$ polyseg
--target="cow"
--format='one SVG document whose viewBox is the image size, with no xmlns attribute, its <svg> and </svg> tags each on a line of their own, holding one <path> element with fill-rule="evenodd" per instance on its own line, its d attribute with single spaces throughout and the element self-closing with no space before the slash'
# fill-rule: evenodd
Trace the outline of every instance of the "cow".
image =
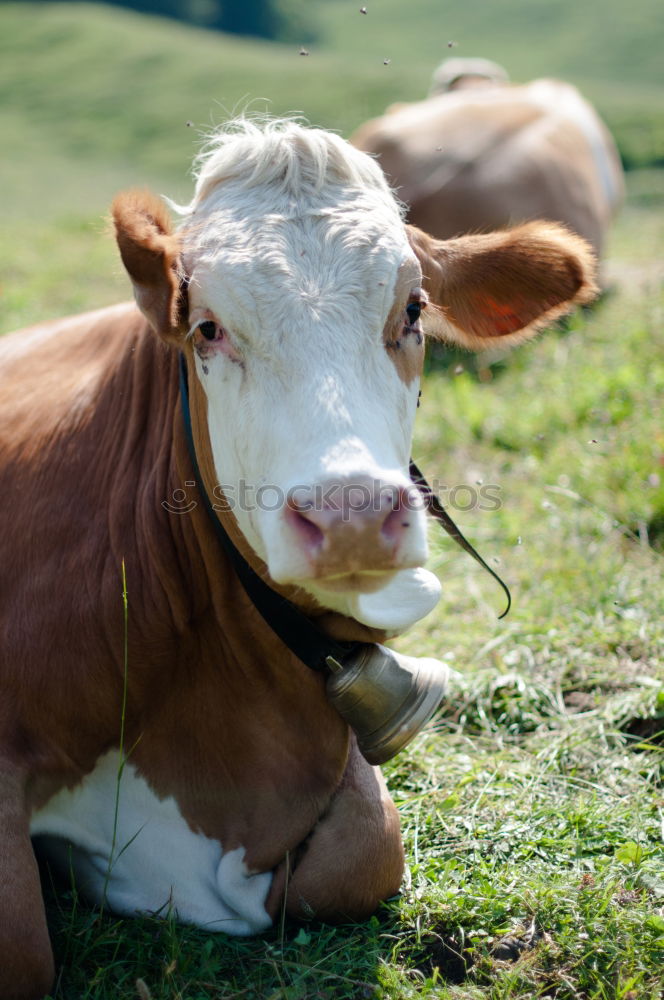
<svg viewBox="0 0 664 1000">
<path fill-rule="evenodd" d="M 378 767 L 365 761 L 350 728 L 326 696 L 325 676 L 307 665 L 274 633 L 249 596 L 217 534 L 217 523 L 262 583 L 330 640 L 371 645 L 403 630 L 430 612 L 439 598 L 439 582 L 426 568 L 425 509 L 414 502 L 409 459 L 426 335 L 479 350 L 493 342 L 516 343 L 595 294 L 593 255 L 583 240 L 554 224 L 533 222 L 507 232 L 441 241 L 403 223 L 402 210 L 374 160 L 335 135 L 291 120 L 241 121 L 219 128 L 200 158 L 192 201 L 176 207 L 142 189 L 121 193 L 112 206 L 115 234 L 136 301 L 28 328 L 0 341 L 0 894 L 0 995 L 5 1000 L 33 1000 L 48 991 L 54 972 L 32 836 L 53 863 L 73 872 L 85 896 L 122 914 L 165 912 L 205 929 L 243 935 L 263 932 L 282 911 L 300 919 L 360 920 L 399 888 L 404 863 L 398 816 Z M 368 492 L 371 504 L 333 504 L 323 498 L 341 487 Z M 191 446 L 184 416 L 184 370 Z"/>
<path fill-rule="evenodd" d="M 362 124 L 349 140 L 360 149 L 377 156 L 387 177 L 408 207 L 408 220 L 441 240 L 465 233 L 490 231 L 534 219 L 546 219 L 566 225 L 589 242 L 598 256 L 604 252 L 608 227 L 623 200 L 624 184 L 620 158 L 612 137 L 595 111 L 572 84 L 552 79 L 538 79 L 523 85 L 510 85 L 505 70 L 486 59 L 448 59 L 435 71 L 430 94 L 424 101 L 395 105 L 383 116 Z"/>
</svg>

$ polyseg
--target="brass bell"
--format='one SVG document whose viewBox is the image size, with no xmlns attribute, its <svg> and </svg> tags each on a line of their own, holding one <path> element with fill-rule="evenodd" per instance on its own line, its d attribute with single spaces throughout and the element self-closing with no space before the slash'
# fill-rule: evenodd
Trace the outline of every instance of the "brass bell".
<svg viewBox="0 0 664 1000">
<path fill-rule="evenodd" d="M 416 658 L 399 654 L 379 644 L 367 644 L 350 660 L 343 665 L 330 656 L 326 661 L 331 673 L 327 682 L 327 697 L 357 736 L 359 749 L 370 764 L 380 764 L 390 759 L 409 743 L 430 718 L 440 703 L 446 691 L 449 671 L 443 663 L 431 658 Z"/>
</svg>

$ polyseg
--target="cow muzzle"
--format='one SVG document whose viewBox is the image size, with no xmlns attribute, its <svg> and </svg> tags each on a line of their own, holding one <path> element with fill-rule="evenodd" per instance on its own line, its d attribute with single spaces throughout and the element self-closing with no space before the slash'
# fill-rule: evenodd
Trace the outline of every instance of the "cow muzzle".
<svg viewBox="0 0 664 1000">
<path fill-rule="evenodd" d="M 356 476 L 351 479 L 330 479 L 309 488 L 297 488 L 290 491 L 284 513 L 286 524 L 301 567 L 300 578 L 314 580 L 331 590 L 358 589 L 368 592 L 383 584 L 390 574 L 397 570 L 422 565 L 427 556 L 424 507 L 419 490 L 410 484 L 391 483 L 366 476 Z"/>
</svg>

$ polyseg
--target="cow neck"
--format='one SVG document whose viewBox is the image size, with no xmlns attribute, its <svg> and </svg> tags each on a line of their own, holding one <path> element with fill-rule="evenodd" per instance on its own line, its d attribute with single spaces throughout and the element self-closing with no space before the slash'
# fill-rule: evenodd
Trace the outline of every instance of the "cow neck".
<svg viewBox="0 0 664 1000">
<path fill-rule="evenodd" d="M 179 361 L 181 403 L 186 443 L 198 490 L 216 535 L 233 566 L 247 594 L 266 622 L 291 651 L 312 670 L 325 671 L 330 657 L 342 664 L 358 649 L 363 643 L 338 641 L 329 634 L 324 632 L 290 601 L 267 584 L 249 563 L 235 545 L 216 513 L 206 491 L 197 458 L 193 436 L 189 395 L 187 362 L 182 352 Z M 507 606 L 498 619 L 505 617 L 511 606 L 511 596 L 507 586 L 467 540 L 434 493 L 418 467 L 411 458 L 410 465 L 410 477 L 420 492 L 428 512 L 461 548 L 475 559 L 500 585 L 507 597 Z"/>
</svg>

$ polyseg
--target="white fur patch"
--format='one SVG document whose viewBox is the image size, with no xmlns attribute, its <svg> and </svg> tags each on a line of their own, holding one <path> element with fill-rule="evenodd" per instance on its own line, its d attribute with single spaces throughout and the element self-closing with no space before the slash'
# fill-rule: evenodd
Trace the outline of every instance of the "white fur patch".
<svg viewBox="0 0 664 1000">
<path fill-rule="evenodd" d="M 226 853 L 219 842 L 192 831 L 180 813 L 174 798 L 159 800 L 129 762 L 125 766 L 119 789 L 118 814 L 115 845 L 113 835 L 119 753 L 113 750 L 101 757 L 92 773 L 75 789 L 59 791 L 31 820 L 31 835 L 40 837 L 40 847 L 48 860 L 66 876 L 72 870 L 80 892 L 96 904 L 105 896 L 108 906 L 117 913 L 130 915 L 141 914 L 176 915 L 179 920 L 212 931 L 221 931 L 233 935 L 250 935 L 264 930 L 272 924 L 264 905 L 272 878 L 272 872 L 252 874 L 245 867 L 243 847 Z"/>
</svg>

